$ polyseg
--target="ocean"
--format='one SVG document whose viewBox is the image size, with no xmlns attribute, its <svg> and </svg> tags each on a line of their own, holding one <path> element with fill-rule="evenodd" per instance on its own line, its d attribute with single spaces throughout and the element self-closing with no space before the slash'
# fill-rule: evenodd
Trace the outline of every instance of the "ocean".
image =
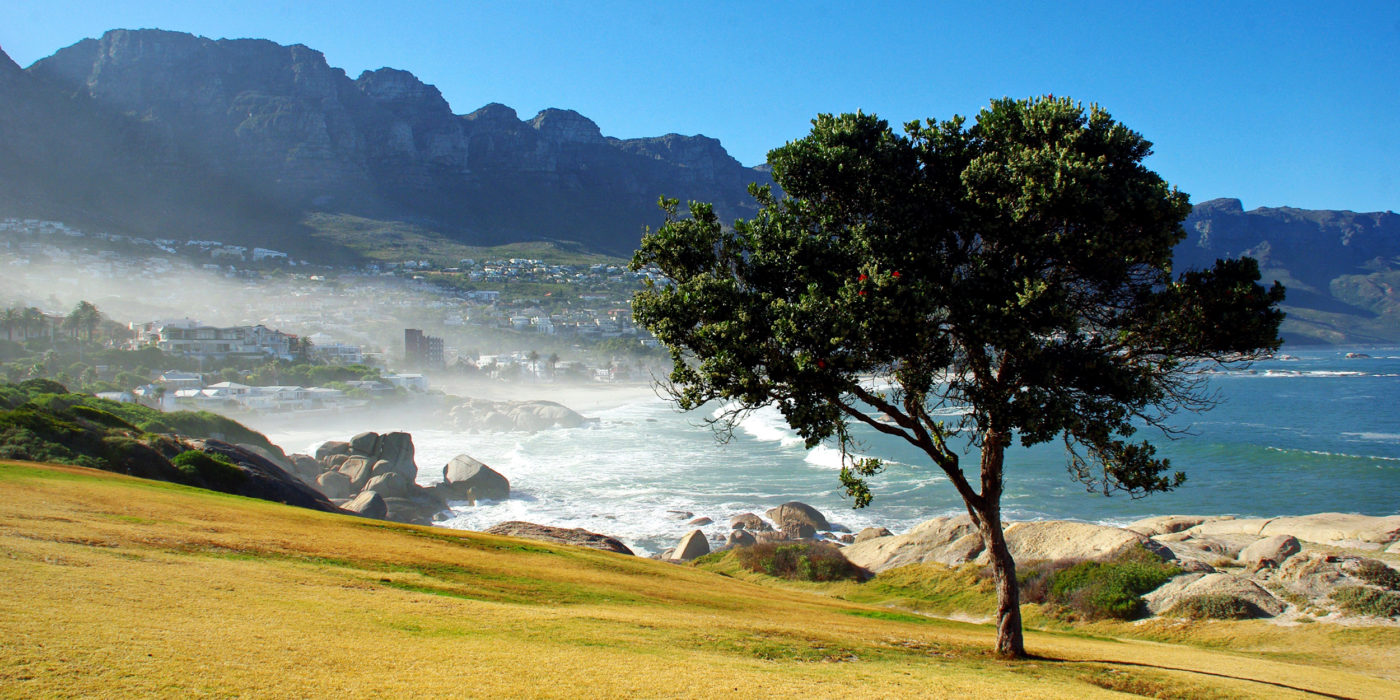
<svg viewBox="0 0 1400 700">
<path fill-rule="evenodd" d="M 651 393 L 638 392 L 629 399 L 593 408 L 570 406 L 596 421 L 585 427 L 528 434 L 471 434 L 439 429 L 370 425 L 364 429 L 412 431 L 423 486 L 441 480 L 441 465 L 461 452 L 483 461 L 511 480 L 512 497 L 504 502 L 455 506 L 446 527 L 480 530 L 507 519 L 581 528 L 617 537 L 642 555 L 667 549 L 689 530 L 692 516 L 714 519 L 702 529 L 717 543 L 727 534 L 729 517 L 747 511 L 759 513 L 791 499 L 808 503 L 851 531 L 874 525 L 899 532 L 932 517 L 965 512 L 958 496 L 939 469 L 905 443 L 858 426 L 863 454 L 886 460 L 885 471 L 871 480 L 874 502 L 856 511 L 839 487 L 840 452 L 825 445 L 809 451 L 773 408 L 749 415 L 725 443 L 703 422 L 717 407 L 684 414 Z M 1400 514 L 1400 348 L 1288 349 L 1286 356 L 1210 377 L 1220 403 L 1207 413 L 1178 415 L 1173 424 L 1186 432 L 1173 439 L 1143 431 L 1188 479 L 1183 487 L 1142 499 L 1088 492 L 1067 473 L 1063 446 L 1058 442 L 1008 451 L 1003 512 L 1007 520 L 1070 519 L 1117 524 L 1161 514 L 1216 514 L 1255 517 L 1334 511 L 1381 515 Z M 274 428 L 264 432 L 289 452 L 310 450 L 322 440 L 349 438 L 348 434 Z M 1348 352 L 1365 353 L 1368 357 L 1346 358 Z"/>
</svg>

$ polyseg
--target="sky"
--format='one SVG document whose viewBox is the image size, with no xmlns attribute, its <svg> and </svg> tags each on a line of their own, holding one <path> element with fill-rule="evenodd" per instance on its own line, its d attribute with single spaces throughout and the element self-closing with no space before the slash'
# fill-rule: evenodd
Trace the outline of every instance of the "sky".
<svg viewBox="0 0 1400 700">
<path fill-rule="evenodd" d="M 266 1 L 19 0 L 0 4 L 0 47 L 22 66 L 113 28 L 159 28 L 215 38 L 260 38 L 317 49 L 351 77 L 385 66 L 407 70 L 437 87 L 459 115 L 496 101 L 512 107 L 525 119 L 549 107 L 575 110 L 597 122 L 605 135 L 628 138 L 676 133 L 714 136 L 745 166 L 762 163 L 768 150 L 805 135 L 815 115 L 863 110 L 899 125 L 917 119 L 972 116 L 994 98 L 1052 94 L 1097 104 L 1156 144 L 1147 164 L 1198 202 L 1220 197 L 1239 197 L 1247 209 L 1264 206 L 1383 211 L 1400 208 L 1400 0 L 1320 2 L 1130 2 L 875 2 L 784 1 L 636 2 L 622 0 L 485 2 Z"/>
</svg>

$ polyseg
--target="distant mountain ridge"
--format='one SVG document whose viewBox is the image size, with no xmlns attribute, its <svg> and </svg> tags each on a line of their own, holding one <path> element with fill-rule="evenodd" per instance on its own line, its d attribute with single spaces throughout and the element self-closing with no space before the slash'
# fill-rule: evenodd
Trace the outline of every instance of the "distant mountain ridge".
<svg viewBox="0 0 1400 700">
<path fill-rule="evenodd" d="M 604 137 L 594 122 L 571 110 L 547 109 L 524 121 L 509 107 L 492 103 L 466 115 L 454 114 L 438 90 L 405 71 L 388 68 L 365 72 L 353 80 L 313 49 L 254 39 L 216 40 L 160 30 L 114 30 L 63 49 L 18 74 L 7 56 L 0 67 L 0 98 L 32 101 L 35 93 L 48 95 L 51 110 L 84 113 L 106 125 L 68 138 L 102 138 L 102 131 L 123 133 L 113 141 L 140 144 L 120 158 L 101 152 L 82 157 L 87 166 L 33 163 L 29 171 L 2 173 L 11 177 L 101 183 L 105 175 L 128 167 L 178 187 L 198 204 L 236 192 L 250 207 L 286 219 L 308 209 L 414 223 L 470 244 L 491 244 L 529 240 L 573 240 L 598 250 L 624 255 L 633 248 L 643 227 L 661 220 L 655 201 L 661 194 L 713 202 L 729 218 L 754 210 L 745 190 L 750 182 L 771 182 L 765 171 L 742 167 L 714 138 L 675 135 L 626 140 Z M 176 228 L 218 227 L 218 223 L 174 205 L 164 225 Z M 56 207 L 85 204 L 61 192 L 48 196 L 36 191 L 29 204 Z M 2 125 L 17 138 L 46 125 L 9 122 Z"/>
<path fill-rule="evenodd" d="M 603 135 L 596 123 L 572 110 L 546 109 L 526 120 L 505 104 L 490 103 L 466 114 L 455 114 L 439 91 L 406 71 L 388 68 L 364 72 L 353 80 L 311 48 L 255 39 L 216 40 L 162 30 L 112 30 L 97 39 L 85 39 L 23 70 L 0 51 L 0 214 L 42 217 L 152 237 L 219 239 L 229 243 L 266 246 L 325 261 L 353 261 L 348 239 L 376 241 L 404 228 L 432 235 L 423 240 L 489 245 L 529 241 L 572 241 L 591 251 L 628 256 L 645 226 L 660 223 L 659 195 L 710 202 L 724 221 L 756 212 L 746 186 L 773 182 L 766 166 L 744 168 L 712 137 L 671 135 L 621 140 Z M 1285 336 L 1294 342 L 1400 342 L 1400 215 L 1278 208 L 1244 210 L 1238 199 L 1218 199 L 1198 204 L 1184 225 L 1188 235 L 1176 252 L 1177 269 L 1208 266 L 1216 258 L 1246 254 L 1259 258 L 1267 280 L 1278 279 L 1289 287 Z M 317 227 L 342 225 L 334 234 Z"/>
</svg>

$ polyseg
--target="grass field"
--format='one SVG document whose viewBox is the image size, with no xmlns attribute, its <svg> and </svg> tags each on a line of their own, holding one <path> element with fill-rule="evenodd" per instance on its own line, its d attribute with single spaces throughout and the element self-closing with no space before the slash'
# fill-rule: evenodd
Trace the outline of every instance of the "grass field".
<svg viewBox="0 0 1400 700">
<path fill-rule="evenodd" d="M 1005 663 L 989 656 L 991 629 L 850 601 L 796 586 L 762 585 L 745 577 L 577 548 L 338 516 L 79 468 L 0 463 L 0 696 L 113 695 L 468 697 L 1121 697 L 1123 693 L 1160 697 L 1400 697 L 1394 629 L 1351 629 L 1331 644 L 1343 653 L 1313 654 L 1324 646 L 1314 629 L 1275 629 L 1273 639 L 1256 627 L 1194 627 L 1178 639 L 1159 629 L 1162 641 L 1114 638 L 1112 629 L 1028 633 L 1027 644 L 1038 660 Z"/>
</svg>

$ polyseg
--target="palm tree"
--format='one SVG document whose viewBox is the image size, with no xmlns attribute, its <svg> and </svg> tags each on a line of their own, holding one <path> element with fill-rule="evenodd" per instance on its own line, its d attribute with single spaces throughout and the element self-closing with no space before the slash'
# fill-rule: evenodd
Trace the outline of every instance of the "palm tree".
<svg viewBox="0 0 1400 700">
<path fill-rule="evenodd" d="M 23 312 L 19 309 L 11 307 L 5 309 L 2 315 L 0 315 L 0 323 L 5 329 L 7 336 L 7 340 L 13 341 L 13 331 L 21 326 L 23 318 Z"/>
<path fill-rule="evenodd" d="M 551 380 L 555 377 L 556 371 L 556 367 L 560 359 L 559 355 L 556 353 L 551 353 L 547 359 Z"/>
<path fill-rule="evenodd" d="M 42 331 L 45 325 L 46 321 L 44 314 L 35 307 L 27 307 L 21 313 L 20 326 L 23 331 L 26 341 L 30 336 L 31 329 Z"/>
<path fill-rule="evenodd" d="M 536 350 L 531 350 L 528 355 L 527 358 L 531 364 L 531 382 L 536 381 L 538 377 L 538 362 L 540 358 L 540 354 Z"/>
</svg>

